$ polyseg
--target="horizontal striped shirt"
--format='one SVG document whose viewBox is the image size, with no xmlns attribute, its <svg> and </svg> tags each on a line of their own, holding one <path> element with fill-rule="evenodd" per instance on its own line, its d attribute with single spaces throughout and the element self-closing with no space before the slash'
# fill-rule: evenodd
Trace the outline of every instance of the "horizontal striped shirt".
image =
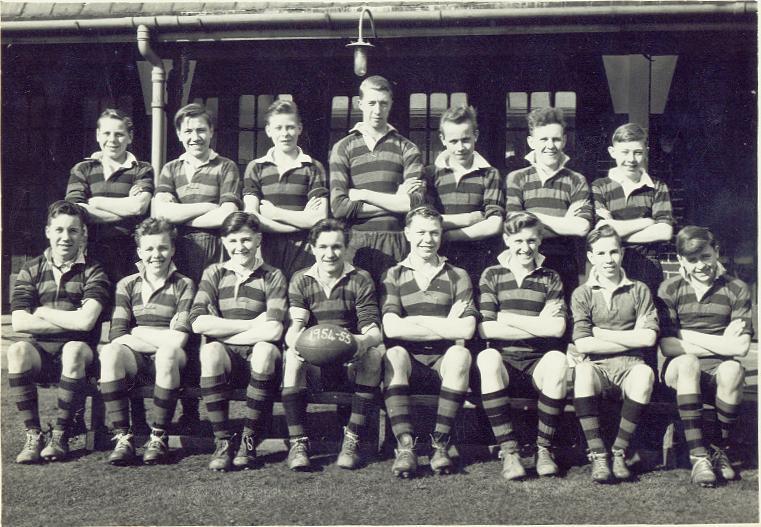
<svg viewBox="0 0 761 527">
<path fill-rule="evenodd" d="M 318 279 L 316 265 L 299 271 L 291 279 L 288 292 L 290 307 L 308 310 L 310 314 L 307 327 L 317 324 L 334 324 L 347 329 L 354 334 L 359 334 L 373 325 L 380 327 L 379 309 L 373 281 L 368 272 L 355 268 L 346 262 L 344 275 L 335 283 L 330 291 L 326 291 Z"/>
<path fill-rule="evenodd" d="M 77 261 L 62 273 L 56 273 L 49 247 L 42 255 L 25 262 L 18 274 L 14 286 L 11 299 L 11 311 L 22 310 L 32 314 L 37 307 L 43 306 L 65 311 L 76 311 L 88 300 L 95 300 L 105 309 L 109 308 L 111 285 L 101 265 L 91 260 Z M 60 333 L 39 335 L 40 340 L 63 342 L 76 340 L 90 341 L 99 334 L 100 328 L 97 323 L 91 332 L 68 331 Z"/>
<path fill-rule="evenodd" d="M 684 276 L 678 275 L 664 281 L 658 290 L 659 304 L 659 312 L 663 336 L 678 337 L 680 329 L 687 329 L 713 335 L 722 335 L 727 326 L 734 320 L 741 320 L 745 323 L 744 333 L 753 334 L 750 288 L 746 283 L 726 273 L 719 275 L 702 297 L 698 299 L 694 288 Z"/>
<path fill-rule="evenodd" d="M 141 271 L 122 279 L 117 284 L 109 337 L 111 341 L 130 332 L 136 326 L 167 328 L 188 333 L 192 332 L 189 321 L 189 315 L 195 293 L 195 286 L 191 279 L 172 268 L 164 283 L 153 291 L 146 291 L 149 295 L 144 295 L 144 288 L 150 288 Z"/>
<path fill-rule="evenodd" d="M 276 206 L 288 210 L 303 210 L 309 200 L 314 197 L 327 197 L 328 193 L 325 170 L 320 162 L 302 153 L 299 157 L 299 164 L 281 175 L 273 157 L 273 148 L 267 155 L 252 161 L 248 164 L 244 172 L 243 195 L 252 195 L 261 200 L 266 199 Z"/>
<path fill-rule="evenodd" d="M 154 189 L 154 173 L 152 167 L 149 163 L 139 161 L 128 151 L 128 160 L 132 163 L 126 163 L 106 178 L 104 172 L 104 166 L 98 153 L 78 163 L 71 169 L 66 191 L 65 199 L 77 203 L 87 203 L 90 198 L 95 197 L 123 198 L 128 197 L 133 188 L 153 194 Z M 147 214 L 122 219 L 116 222 L 95 224 L 89 227 L 89 236 L 91 240 L 102 240 L 116 237 L 131 236 L 136 226 L 148 215 Z"/>
<path fill-rule="evenodd" d="M 184 154 L 179 158 L 169 162 L 161 169 L 155 193 L 169 193 L 177 202 L 185 204 L 206 203 L 220 204 L 230 202 L 241 208 L 241 186 L 239 170 L 236 164 L 231 160 L 212 152 L 211 156 L 207 162 L 198 167 L 188 160 L 188 153 Z M 187 173 L 195 168 L 192 178 Z"/>
<path fill-rule="evenodd" d="M 404 215 L 391 213 L 369 218 L 358 218 L 364 203 L 351 201 L 348 196 L 349 189 L 356 188 L 391 194 L 396 193 L 400 184 L 407 179 L 420 179 L 422 172 L 422 164 L 419 150 L 414 143 L 404 137 L 391 127 L 370 152 L 361 131 L 361 122 L 349 134 L 334 145 L 330 155 L 330 197 L 332 214 L 337 218 L 345 219 L 353 229 L 367 231 L 402 231 L 404 224 Z M 411 207 L 422 204 L 424 197 L 424 189 L 419 189 L 410 196 Z"/>
<path fill-rule="evenodd" d="M 658 317 L 649 287 L 642 282 L 628 279 L 622 270 L 622 279 L 612 292 L 601 286 L 593 267 L 587 282 L 574 291 L 571 300 L 571 307 L 574 325 L 572 339 L 576 341 L 582 338 L 593 336 L 593 326 L 608 330 L 623 331 L 635 329 L 638 319 L 642 319 L 641 328 L 659 332 Z M 645 349 L 635 349 L 624 352 L 619 355 L 627 355 L 644 356 Z M 606 353 L 605 357 L 612 356 Z"/>
<path fill-rule="evenodd" d="M 226 319 L 243 320 L 252 320 L 264 312 L 268 321 L 284 322 L 287 308 L 287 285 L 283 272 L 263 262 L 246 276 L 241 277 L 225 263 L 211 264 L 204 272 L 191 309 L 190 318 L 191 325 L 200 315 L 211 315 Z"/>
<path fill-rule="evenodd" d="M 556 271 L 539 265 L 524 277 L 520 282 L 510 267 L 509 254 L 506 250 L 498 257 L 501 264 L 485 268 L 479 283 L 480 298 L 479 307 L 482 321 L 496 321 L 498 313 L 505 312 L 525 316 L 538 316 L 547 305 L 557 305 L 564 319 L 567 315 L 567 309 L 565 304 L 562 281 Z M 560 339 L 538 338 L 510 341 L 490 340 L 489 345 L 499 349 L 506 358 L 517 360 L 538 359 L 549 349 L 561 349 Z"/>
</svg>

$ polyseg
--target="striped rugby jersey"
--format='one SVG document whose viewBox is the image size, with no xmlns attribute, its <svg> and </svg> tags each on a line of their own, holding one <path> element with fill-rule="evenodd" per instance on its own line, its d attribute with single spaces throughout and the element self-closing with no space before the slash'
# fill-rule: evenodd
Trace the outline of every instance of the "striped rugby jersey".
<svg viewBox="0 0 761 527">
<path fill-rule="evenodd" d="M 149 163 L 139 161 L 128 151 L 125 166 L 121 167 L 106 179 L 104 175 L 104 168 L 99 156 L 102 152 L 97 152 L 90 157 L 78 163 L 71 169 L 66 191 L 65 199 L 75 203 L 86 203 L 91 197 L 104 197 L 119 198 L 128 197 L 132 189 L 136 187 L 145 192 L 154 193 L 154 173 L 152 167 Z M 116 222 L 91 225 L 89 229 L 89 236 L 94 240 L 101 240 L 116 237 L 131 236 L 134 229 L 148 214 L 126 218 Z"/>
<path fill-rule="evenodd" d="M 713 335 L 722 335 L 727 326 L 734 320 L 739 319 L 745 323 L 744 332 L 752 336 L 753 332 L 750 289 L 746 283 L 728 274 L 720 267 L 719 274 L 712 285 L 699 300 L 694 289 L 684 275 L 678 275 L 664 281 L 658 290 L 660 320 L 664 337 L 678 337 L 680 329 L 687 329 Z"/>
<path fill-rule="evenodd" d="M 195 286 L 191 279 L 178 272 L 173 263 L 166 281 L 157 289 L 151 292 L 148 301 L 144 301 L 143 293 L 144 279 L 143 271 L 128 276 L 117 283 L 109 337 L 111 341 L 130 332 L 136 326 L 145 326 L 171 329 L 188 333 L 192 332 L 189 322 L 189 315 L 195 293 Z"/>
<path fill-rule="evenodd" d="M 329 296 L 317 278 L 317 265 L 298 271 L 290 281 L 288 294 L 290 307 L 308 310 L 311 314 L 306 327 L 325 323 L 334 324 L 347 329 L 354 334 L 359 334 L 373 325 L 380 327 L 379 309 L 373 281 L 368 272 L 354 267 L 348 263 L 344 263 L 344 273 L 335 284 L 330 292 Z"/>
<path fill-rule="evenodd" d="M 247 277 L 241 278 L 226 262 L 211 264 L 204 272 L 190 312 L 190 325 L 201 315 L 211 315 L 227 319 L 244 320 L 254 319 L 266 310 L 268 321 L 284 322 L 287 307 L 287 287 L 285 277 L 280 270 L 261 262 Z"/>
<path fill-rule="evenodd" d="M 348 194 L 349 188 L 357 188 L 392 194 L 397 192 L 399 186 L 405 180 L 421 177 L 422 165 L 419 151 L 415 144 L 401 135 L 391 126 L 387 132 L 377 143 L 372 153 L 368 148 L 360 130 L 360 122 L 347 136 L 337 142 L 332 149 L 330 157 L 330 194 L 331 210 L 334 217 L 344 219 L 354 229 L 364 231 L 401 231 L 404 226 L 404 216 L 390 213 L 370 218 L 358 218 L 363 203 L 349 201 Z M 419 189 L 410 196 L 411 209 L 423 203 L 425 189 Z"/>
<path fill-rule="evenodd" d="M 210 203 L 219 204 L 230 202 L 241 208 L 241 187 L 239 171 L 237 165 L 231 160 L 219 155 L 212 151 L 208 162 L 200 166 L 191 179 L 188 178 L 185 158 L 189 154 L 184 154 L 177 159 L 169 162 L 163 167 L 159 176 L 155 194 L 165 192 L 170 194 L 180 203 Z"/>
<path fill-rule="evenodd" d="M 105 311 L 109 306 L 111 285 L 101 265 L 93 261 L 80 259 L 59 276 L 61 280 L 57 280 L 49 247 L 42 255 L 25 262 L 17 276 L 11 299 L 11 311 L 22 310 L 32 314 L 37 307 L 44 306 L 66 311 L 76 311 L 89 299 L 98 301 Z M 69 331 L 60 333 L 39 335 L 39 340 L 59 342 L 76 341 L 97 341 L 101 325 L 96 324 L 90 332 Z"/>
<path fill-rule="evenodd" d="M 299 150 L 301 166 L 281 175 L 274 161 L 273 152 L 275 148 L 271 148 L 266 155 L 250 162 L 245 169 L 243 185 L 243 196 L 252 195 L 261 200 L 266 199 L 276 206 L 288 210 L 303 210 L 309 200 L 314 197 L 327 197 L 328 193 L 325 170 L 322 164 Z"/>
</svg>

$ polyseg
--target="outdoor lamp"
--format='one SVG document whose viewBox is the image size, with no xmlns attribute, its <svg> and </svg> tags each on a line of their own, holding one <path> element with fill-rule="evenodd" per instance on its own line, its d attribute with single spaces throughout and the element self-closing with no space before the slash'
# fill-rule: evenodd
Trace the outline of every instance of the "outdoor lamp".
<svg viewBox="0 0 761 527">
<path fill-rule="evenodd" d="M 354 48 L 354 72 L 357 76 L 362 77 L 366 75 L 367 71 L 367 49 L 374 47 L 371 43 L 363 39 L 363 23 L 365 12 L 369 17 L 370 23 L 373 34 L 373 37 L 377 38 L 377 36 L 372 15 L 369 9 L 363 8 L 360 14 L 358 30 L 358 37 L 357 41 L 351 42 L 345 46 L 347 47 Z"/>
</svg>

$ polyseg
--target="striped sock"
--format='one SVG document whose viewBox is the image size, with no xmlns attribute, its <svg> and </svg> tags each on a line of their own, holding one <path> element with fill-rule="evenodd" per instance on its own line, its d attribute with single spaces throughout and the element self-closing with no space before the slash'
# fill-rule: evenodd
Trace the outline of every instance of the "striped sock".
<svg viewBox="0 0 761 527">
<path fill-rule="evenodd" d="M 366 425 L 367 417 L 370 412 L 373 408 L 375 403 L 375 387 L 355 383 L 354 387 L 355 391 L 352 400 L 351 414 L 347 425 L 347 429 L 354 434 L 359 436 Z"/>
<path fill-rule="evenodd" d="M 34 381 L 34 375 L 31 369 L 24 372 L 16 374 L 8 374 L 11 398 L 15 400 L 17 409 L 24 421 L 24 425 L 27 430 L 41 430 L 39 415 L 38 402 L 38 391 Z"/>
<path fill-rule="evenodd" d="M 61 375 L 57 391 L 58 401 L 58 413 L 55 428 L 57 430 L 68 430 L 70 424 L 77 406 L 74 401 L 77 394 L 83 392 L 86 386 L 86 381 L 85 377 L 77 379 L 68 377 Z"/>
<path fill-rule="evenodd" d="M 113 430 L 116 433 L 125 432 L 130 428 L 129 411 L 129 402 L 126 378 L 108 382 L 101 382 L 100 388 L 105 405 L 106 413 Z"/>
<path fill-rule="evenodd" d="M 547 447 L 551 446 L 557 429 L 560 416 L 564 409 L 565 403 L 565 399 L 553 399 L 540 392 L 538 400 L 537 411 L 538 422 L 537 437 L 537 445 Z"/>
<path fill-rule="evenodd" d="M 439 434 L 447 437 L 450 433 L 458 412 L 464 401 L 466 395 L 465 391 L 456 391 L 441 387 L 438 400 L 438 406 L 434 434 Z"/>
<path fill-rule="evenodd" d="M 175 412 L 178 397 L 179 393 L 179 389 L 168 389 L 155 385 L 153 394 L 154 412 L 155 416 L 154 423 L 154 428 L 166 430 L 171 423 Z"/>
<path fill-rule="evenodd" d="M 590 396 L 586 397 L 574 397 L 574 406 L 576 414 L 579 420 L 588 445 L 589 450 L 596 453 L 605 453 L 606 451 L 600 432 L 599 415 L 599 399 L 595 396 Z"/>
<path fill-rule="evenodd" d="M 306 437 L 305 429 L 305 425 L 307 410 L 307 389 L 298 387 L 291 387 L 287 388 L 283 388 L 281 396 L 287 423 L 289 438 L 294 439 Z"/>
<path fill-rule="evenodd" d="M 229 410 L 229 404 L 228 389 L 226 375 L 223 373 L 217 376 L 205 377 L 201 377 L 200 384 L 203 398 L 212 427 L 215 439 L 226 439 L 231 437 L 228 418 Z"/>
<path fill-rule="evenodd" d="M 391 422 L 392 430 L 396 438 L 400 438 L 404 434 L 413 435 L 413 428 L 411 423 L 409 394 L 410 390 L 408 385 L 391 385 L 385 390 L 384 397 L 386 409 L 388 415 Z"/>
<path fill-rule="evenodd" d="M 244 433 L 249 434 L 255 434 L 258 438 L 263 435 L 270 414 L 271 416 L 274 399 L 273 375 L 265 375 L 251 372 L 246 394 L 247 415 L 244 425 Z"/>
<path fill-rule="evenodd" d="M 702 403 L 700 394 L 683 394 L 677 396 L 677 402 L 679 414 L 683 425 L 686 441 L 691 456 L 707 456 L 707 450 L 703 444 L 702 425 Z"/>
<path fill-rule="evenodd" d="M 719 446 L 723 447 L 727 444 L 730 434 L 739 415 L 740 409 L 740 405 L 727 403 L 723 401 L 717 396 L 715 401 L 716 407 L 716 415 L 719 423 L 720 433 L 720 437 L 717 442 Z"/>
<path fill-rule="evenodd" d="M 512 423 L 510 401 L 507 387 L 498 391 L 486 394 L 482 394 L 482 404 L 492 429 L 497 444 L 502 445 L 514 450 L 517 446 L 517 442 Z"/>
<path fill-rule="evenodd" d="M 617 449 L 624 450 L 628 447 L 632 436 L 634 433 L 642 413 L 647 405 L 632 400 L 628 398 L 624 398 L 621 412 L 621 416 L 618 433 L 614 442 L 613 447 Z"/>
</svg>

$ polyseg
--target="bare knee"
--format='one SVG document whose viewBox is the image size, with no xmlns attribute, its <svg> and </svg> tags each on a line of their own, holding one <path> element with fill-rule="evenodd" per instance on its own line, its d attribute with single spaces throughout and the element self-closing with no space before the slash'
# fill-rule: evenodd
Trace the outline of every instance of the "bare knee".
<svg viewBox="0 0 761 527">
<path fill-rule="evenodd" d="M 716 372 L 718 388 L 722 390 L 733 391 L 740 389 L 744 382 L 744 369 L 740 363 L 736 361 L 730 360 L 722 363 L 718 368 Z"/>
<path fill-rule="evenodd" d="M 7 351 L 7 356 L 8 368 L 10 373 L 20 373 L 32 369 L 35 363 L 35 354 L 38 354 L 37 349 L 31 344 L 23 341 L 12 344 Z"/>
<path fill-rule="evenodd" d="M 452 375 L 462 378 L 463 377 L 468 377 L 472 361 L 470 353 L 468 349 L 462 346 L 455 345 L 450 347 L 446 352 L 443 358 L 441 369 L 443 374 L 445 371 L 447 376 Z"/>
<path fill-rule="evenodd" d="M 214 375 L 221 374 L 225 369 L 225 363 L 226 351 L 223 345 L 217 341 L 203 345 L 200 349 L 199 355 L 202 368 L 202 373 L 207 373 L 210 375 Z"/>
<path fill-rule="evenodd" d="M 595 381 L 596 374 L 594 365 L 590 362 L 579 362 L 574 369 L 574 391 L 577 395 L 580 393 L 594 393 Z"/>
<path fill-rule="evenodd" d="M 369 348 L 357 363 L 357 373 L 365 375 L 380 375 L 382 368 L 384 352 L 382 345 L 370 348 Z"/>
<path fill-rule="evenodd" d="M 84 368 L 91 362 L 92 352 L 89 346 L 83 342 L 75 341 L 73 342 L 67 342 L 63 347 L 61 361 L 65 375 L 68 372 L 70 376 L 73 372 L 84 373 Z"/>
<path fill-rule="evenodd" d="M 155 366 L 157 374 L 169 374 L 182 367 L 184 352 L 178 348 L 165 348 L 158 348 L 155 354 Z"/>
<path fill-rule="evenodd" d="M 627 385 L 626 394 L 628 398 L 633 399 L 639 402 L 648 402 L 652 393 L 655 376 L 653 370 L 644 364 L 634 366 L 627 377 Z"/>
<path fill-rule="evenodd" d="M 275 368 L 279 355 L 278 349 L 274 344 L 267 342 L 259 342 L 254 345 L 250 358 L 250 361 L 252 372 L 267 375 L 274 373 Z"/>
<path fill-rule="evenodd" d="M 666 383 L 669 387 L 676 388 L 681 378 L 682 384 L 691 381 L 696 387 L 699 383 L 700 375 L 700 368 L 699 359 L 693 355 L 682 355 L 671 360 L 667 368 L 665 378 Z"/>
<path fill-rule="evenodd" d="M 497 375 L 503 365 L 501 354 L 495 348 L 488 348 L 479 353 L 476 358 L 476 364 L 481 376 Z"/>
<path fill-rule="evenodd" d="M 384 381 L 387 387 L 391 382 L 395 376 L 398 381 L 400 377 L 408 379 L 411 373 L 411 364 L 408 352 L 402 346 L 394 346 L 386 350 L 383 359 L 384 376 Z"/>
</svg>

